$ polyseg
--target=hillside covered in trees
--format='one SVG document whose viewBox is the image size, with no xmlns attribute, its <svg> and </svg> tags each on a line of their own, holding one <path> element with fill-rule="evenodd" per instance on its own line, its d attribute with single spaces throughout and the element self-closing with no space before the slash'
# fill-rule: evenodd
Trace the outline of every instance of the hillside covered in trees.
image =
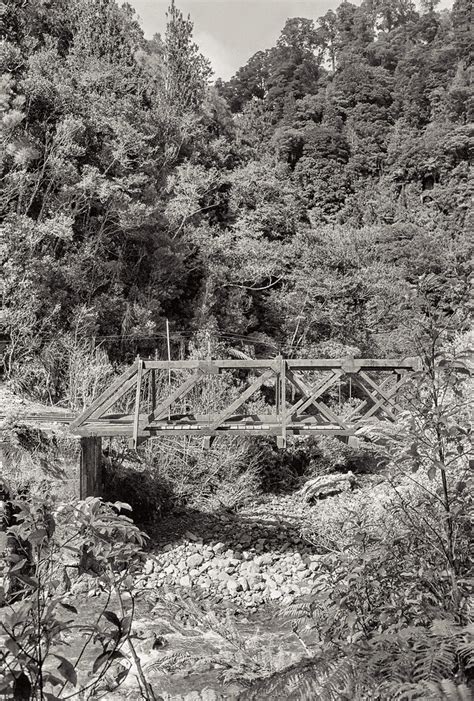
<svg viewBox="0 0 474 701">
<path fill-rule="evenodd" d="M 192 23 L 172 4 L 165 36 L 147 41 L 130 7 L 107 0 L 3 2 L 2 7 L 2 237 L 3 315 L 11 340 L 4 361 L 5 376 L 40 400 L 74 402 L 69 377 L 89 357 L 91 344 L 101 347 L 106 363 L 127 362 L 137 354 L 162 354 L 165 319 L 170 319 L 174 354 L 187 353 L 191 338 L 198 347 L 204 332 L 214 341 L 234 345 L 262 358 L 280 351 L 290 356 L 393 356 L 411 353 L 412 331 L 429 295 L 435 304 L 454 310 L 465 288 L 469 261 L 468 215 L 472 104 L 469 99 L 470 2 L 456 0 L 451 11 L 437 12 L 435 2 L 424 2 L 418 11 L 410 0 L 365 0 L 359 7 L 347 1 L 315 22 L 302 18 L 288 19 L 275 46 L 258 52 L 227 82 L 213 83 L 209 64 L 192 41 Z"/>
</svg>

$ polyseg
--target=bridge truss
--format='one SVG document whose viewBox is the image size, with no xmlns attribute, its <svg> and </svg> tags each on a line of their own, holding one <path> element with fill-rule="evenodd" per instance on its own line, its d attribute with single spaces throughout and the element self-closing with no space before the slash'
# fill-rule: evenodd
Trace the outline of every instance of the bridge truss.
<svg viewBox="0 0 474 701">
<path fill-rule="evenodd" d="M 288 435 L 331 435 L 353 444 L 357 443 L 357 432 L 369 420 L 394 421 L 401 410 L 399 402 L 400 394 L 408 377 L 420 368 L 419 359 L 357 359 L 350 357 L 342 359 L 287 359 L 280 356 L 272 359 L 258 360 L 196 360 L 172 361 L 139 359 L 70 424 L 71 432 L 84 437 L 127 436 L 133 448 L 150 438 L 182 435 L 203 437 L 205 446 L 209 447 L 215 437 L 223 434 L 276 436 L 278 447 L 285 447 Z"/>
</svg>

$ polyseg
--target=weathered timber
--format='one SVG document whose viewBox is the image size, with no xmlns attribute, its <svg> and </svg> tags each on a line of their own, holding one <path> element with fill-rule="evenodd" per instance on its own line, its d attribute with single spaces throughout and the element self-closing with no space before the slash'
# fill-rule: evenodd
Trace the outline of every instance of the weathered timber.
<svg viewBox="0 0 474 701">
<path fill-rule="evenodd" d="M 136 384 L 135 407 L 133 427 L 133 439 L 136 446 L 136 443 L 140 426 L 139 424 L 140 420 L 140 401 L 141 397 L 142 381 L 144 361 L 138 358 L 137 363 L 137 380 Z"/>
<path fill-rule="evenodd" d="M 228 418 L 253 394 L 259 389 L 266 380 L 271 378 L 274 374 L 274 370 L 267 370 L 251 384 L 249 388 L 240 395 L 232 404 L 219 414 L 215 421 L 209 427 L 211 431 L 217 428 Z"/>
<path fill-rule="evenodd" d="M 201 380 L 204 375 L 202 371 L 198 367 L 198 371 L 190 378 L 182 384 L 164 401 L 153 411 L 151 413 L 148 418 L 149 422 L 161 419 L 165 416 L 173 403 L 178 399 L 185 395 Z M 141 421 L 139 425 L 142 425 Z"/>
<path fill-rule="evenodd" d="M 129 436 L 131 446 L 135 447 L 147 439 L 162 436 L 202 436 L 207 447 L 218 434 L 276 436 L 279 447 L 285 447 L 287 435 L 334 435 L 351 444 L 356 445 L 356 435 L 365 419 L 376 415 L 379 419 L 394 421 L 400 408 L 395 396 L 411 373 L 418 370 L 420 365 L 418 359 L 356 359 L 351 357 L 340 359 L 287 359 L 279 357 L 257 361 L 252 359 L 164 361 L 140 359 L 80 416 L 71 425 L 73 432 L 84 437 L 117 436 Z M 191 392 L 210 376 L 215 376 L 232 371 L 256 371 L 257 376 L 235 400 L 211 413 L 197 415 L 192 409 L 194 398 Z M 339 401 L 339 409 L 328 391 L 339 383 L 339 400 L 341 395 L 341 383 L 349 379 L 350 386 L 357 386 L 365 396 L 358 406 L 343 418 Z M 157 397 L 155 373 L 176 371 L 192 374 L 166 397 Z M 109 413 L 115 401 L 135 389 L 135 407 L 132 414 Z M 258 414 L 245 411 L 245 403 L 264 385 L 265 391 L 262 396 L 270 411 Z M 141 392 L 143 377 L 151 371 L 151 392 Z M 297 401 L 288 402 L 288 389 L 299 394 Z M 317 374 L 317 383 L 310 381 L 312 372 Z M 389 378 L 382 378 L 388 372 Z"/>
<path fill-rule="evenodd" d="M 114 404 L 116 400 L 122 396 L 127 391 L 129 382 L 133 386 L 134 377 L 137 372 L 137 365 L 135 364 L 116 379 L 114 383 L 106 390 L 78 417 L 70 423 L 70 429 L 72 430 L 89 418 L 97 411 L 103 413 Z"/>
<path fill-rule="evenodd" d="M 80 498 L 84 499 L 91 496 L 98 497 L 102 496 L 102 438 L 97 437 L 83 437 L 80 441 L 80 448 L 81 452 L 80 457 Z"/>
<path fill-rule="evenodd" d="M 280 363 L 280 369 L 279 369 L 277 385 L 279 386 L 278 393 L 280 402 L 279 411 L 279 415 L 281 426 L 281 435 L 277 437 L 277 444 L 278 448 L 285 448 L 287 443 L 287 418 L 286 395 L 286 379 L 287 365 L 281 355 L 279 359 Z"/>
<path fill-rule="evenodd" d="M 303 396 L 290 410 L 290 415 L 300 415 L 312 404 L 316 405 L 316 400 L 328 389 L 339 380 L 342 375 L 342 371 L 333 371 L 331 377 L 325 379 L 318 387 L 314 388 L 310 387 L 305 383 L 301 379 L 297 374 L 288 369 L 287 372 L 287 376 L 289 380 Z"/>
</svg>

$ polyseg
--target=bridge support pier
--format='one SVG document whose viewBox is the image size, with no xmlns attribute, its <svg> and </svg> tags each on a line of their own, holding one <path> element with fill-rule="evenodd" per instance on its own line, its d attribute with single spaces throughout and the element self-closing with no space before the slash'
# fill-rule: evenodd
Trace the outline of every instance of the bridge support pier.
<svg viewBox="0 0 474 701">
<path fill-rule="evenodd" d="M 83 437 L 80 441 L 80 500 L 92 496 L 98 497 L 102 496 L 102 441 L 101 437 Z"/>
</svg>

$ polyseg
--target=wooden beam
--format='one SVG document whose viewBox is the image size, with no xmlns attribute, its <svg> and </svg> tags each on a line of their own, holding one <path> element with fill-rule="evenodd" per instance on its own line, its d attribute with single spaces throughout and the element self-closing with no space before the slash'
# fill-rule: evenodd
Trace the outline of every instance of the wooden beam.
<svg viewBox="0 0 474 701">
<path fill-rule="evenodd" d="M 280 355 L 280 367 L 279 376 L 277 381 L 280 387 L 280 415 L 279 415 L 281 426 L 281 436 L 277 440 L 278 448 L 286 448 L 287 439 L 286 434 L 287 409 L 286 404 L 286 362 Z"/>
<path fill-rule="evenodd" d="M 361 416 L 361 419 L 365 419 L 369 417 L 373 414 L 380 408 L 393 420 L 391 421 L 396 421 L 396 415 L 392 412 L 390 408 L 383 405 L 386 401 L 385 397 L 377 401 L 377 392 L 371 392 L 357 377 L 353 377 L 353 381 L 370 399 L 374 403 L 372 407 L 366 412 Z"/>
<path fill-rule="evenodd" d="M 329 409 L 325 403 L 315 400 L 313 402 L 320 412 L 322 414 L 331 422 L 337 424 L 345 430 L 349 430 L 349 425 Z"/>
<path fill-rule="evenodd" d="M 291 415 L 300 415 L 312 404 L 327 420 L 340 426 L 343 430 L 348 430 L 348 424 L 329 409 L 326 404 L 317 400 L 321 395 L 340 378 L 343 373 L 339 370 L 334 370 L 332 376 L 326 379 L 323 383 L 313 390 L 310 396 L 294 405 L 291 410 Z M 307 393 L 307 387 L 296 374 L 289 370 L 287 370 L 288 379 L 293 383 L 300 392 Z"/>
<path fill-rule="evenodd" d="M 140 418 L 140 405 L 141 393 L 143 370 L 144 365 L 143 360 L 139 359 L 137 361 L 137 378 L 136 385 L 135 408 L 133 426 L 133 438 L 134 448 L 138 447 L 137 446 L 137 442 L 139 430 Z"/>
<path fill-rule="evenodd" d="M 402 407 L 397 404 L 394 400 L 394 396 L 398 390 L 398 386 L 400 381 L 387 393 L 383 391 L 383 387 L 376 384 L 365 372 L 361 372 L 360 375 L 370 386 L 388 402 L 393 404 L 393 408 L 400 412 L 402 411 Z"/>
<path fill-rule="evenodd" d="M 72 431 L 81 425 L 97 411 L 101 410 L 103 414 L 105 410 L 104 405 L 108 408 L 132 386 L 134 382 L 134 377 L 137 372 L 137 363 L 134 363 L 130 368 L 121 375 L 79 416 L 69 426 Z M 129 383 L 133 380 L 132 384 L 124 390 L 124 385 Z M 112 402 L 108 401 L 112 398 Z"/>
<path fill-rule="evenodd" d="M 100 437 L 84 437 L 80 439 L 80 499 L 82 500 L 88 497 L 100 497 L 102 494 L 102 442 Z"/>
<path fill-rule="evenodd" d="M 350 421 L 354 417 L 361 413 L 370 403 L 369 400 L 364 400 L 360 405 L 356 407 L 350 412 L 346 418 L 347 421 Z M 382 388 L 388 384 L 392 378 L 391 375 L 384 380 L 380 386 Z"/>
<path fill-rule="evenodd" d="M 183 383 L 164 401 L 148 416 L 148 423 L 164 418 L 172 404 L 187 393 L 193 387 L 205 376 L 199 368 L 195 373 Z M 139 428 L 143 428 L 146 423 L 145 421 Z"/>
<path fill-rule="evenodd" d="M 264 382 L 271 378 L 275 374 L 274 370 L 267 370 L 254 381 L 246 391 L 242 394 L 229 406 L 220 413 L 215 421 L 211 424 L 210 429 L 212 431 L 216 429 L 228 418 L 234 413 L 236 409 L 242 405 L 247 399 L 259 389 Z"/>
<path fill-rule="evenodd" d="M 150 406 L 151 412 L 154 412 L 156 408 L 156 373 L 155 369 L 151 369 L 151 408 Z"/>
<path fill-rule="evenodd" d="M 287 369 L 287 376 L 289 381 L 295 386 L 298 391 L 304 395 L 289 411 L 290 416 L 298 415 L 302 414 L 305 410 L 340 378 L 343 373 L 339 370 L 333 370 L 331 377 L 327 378 L 316 388 L 310 387 L 304 383 L 298 375 L 289 369 Z"/>
<path fill-rule="evenodd" d="M 391 398 L 387 395 L 383 395 L 382 398 L 376 401 L 376 393 L 370 393 L 367 389 L 362 386 L 367 394 L 368 394 L 374 403 L 373 406 L 360 418 L 366 419 L 373 415 L 378 409 L 382 410 L 394 421 L 396 421 L 397 417 L 385 403 L 387 401 L 392 402 Z M 391 390 L 391 394 L 395 394 L 401 386 L 405 383 L 406 379 L 402 378 Z M 395 408 L 402 411 L 398 404 L 395 404 Z"/>
<path fill-rule="evenodd" d="M 275 359 L 263 359 L 261 360 L 214 360 L 210 361 L 196 360 L 184 360 L 168 361 L 162 360 L 158 361 L 154 360 L 145 360 L 145 369 L 172 370 L 196 370 L 205 367 L 209 370 L 215 368 L 223 370 L 228 369 L 254 369 L 271 368 L 277 371 L 277 364 Z"/>
<path fill-rule="evenodd" d="M 419 370 L 419 359 L 415 358 L 397 359 L 365 359 L 356 358 L 352 360 L 356 366 L 361 369 L 372 370 L 387 370 L 404 369 Z M 338 359 L 287 359 L 287 364 L 288 368 L 301 370 L 334 369 L 342 369 L 348 358 L 340 358 Z"/>
<path fill-rule="evenodd" d="M 247 369 L 272 368 L 277 371 L 279 362 L 274 359 L 260 359 L 244 360 L 238 359 L 226 360 L 218 359 L 210 361 L 194 360 L 176 360 L 172 361 L 144 359 L 145 369 L 178 370 L 184 370 L 197 369 L 204 364 L 221 369 Z M 369 370 L 388 370 L 401 369 L 418 370 L 421 362 L 416 358 L 396 359 L 365 359 L 356 358 L 352 362 L 359 368 Z M 287 367 L 292 369 L 307 370 L 341 369 L 344 364 L 348 362 L 347 357 L 337 359 L 286 359 Z"/>
</svg>

